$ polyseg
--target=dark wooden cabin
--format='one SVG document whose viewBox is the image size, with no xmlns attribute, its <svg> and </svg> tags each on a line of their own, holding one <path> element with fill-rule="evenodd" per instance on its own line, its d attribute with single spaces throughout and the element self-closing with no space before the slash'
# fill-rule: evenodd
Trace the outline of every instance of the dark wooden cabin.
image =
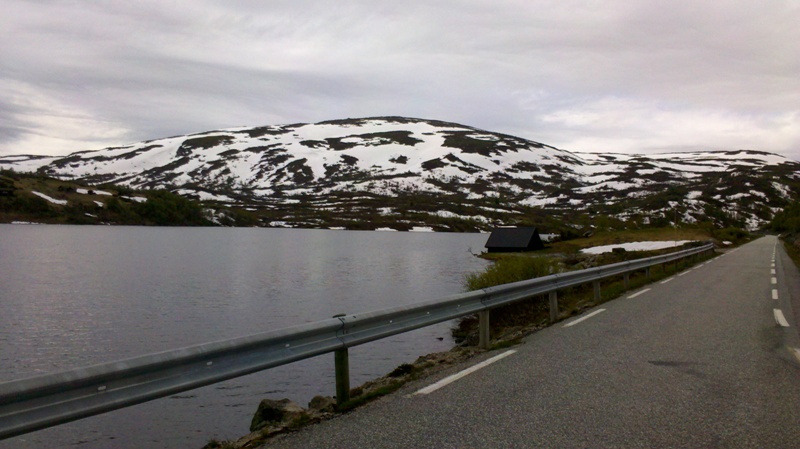
<svg viewBox="0 0 800 449">
<path fill-rule="evenodd" d="M 517 227 L 515 228 L 498 228 L 492 231 L 485 245 L 489 253 L 506 252 L 520 252 L 540 250 L 545 247 L 535 227 Z"/>
</svg>

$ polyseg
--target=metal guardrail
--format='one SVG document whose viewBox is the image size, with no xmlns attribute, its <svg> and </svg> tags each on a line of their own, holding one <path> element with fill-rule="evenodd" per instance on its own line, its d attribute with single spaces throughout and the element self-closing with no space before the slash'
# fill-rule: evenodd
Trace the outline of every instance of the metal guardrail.
<svg viewBox="0 0 800 449">
<path fill-rule="evenodd" d="M 629 273 L 713 250 L 713 243 L 704 246 L 653 257 L 572 272 L 556 274 L 419 303 L 360 314 L 348 314 L 312 323 L 235 339 L 210 343 L 21 380 L 0 383 L 0 440 L 11 437 L 163 397 L 323 354 L 336 352 L 337 400 L 341 402 L 349 399 L 349 382 L 347 348 L 478 312 L 481 319 L 481 346 L 488 346 L 488 327 L 489 309 L 546 294 L 550 295 L 551 319 L 557 319 L 557 290 L 594 282 L 595 295 L 599 297 L 599 281 L 622 274 L 627 282 Z"/>
</svg>

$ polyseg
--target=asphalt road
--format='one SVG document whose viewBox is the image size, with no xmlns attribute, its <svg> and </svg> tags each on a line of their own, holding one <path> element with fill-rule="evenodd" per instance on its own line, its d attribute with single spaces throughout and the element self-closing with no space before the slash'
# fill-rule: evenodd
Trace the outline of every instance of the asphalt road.
<svg viewBox="0 0 800 449">
<path fill-rule="evenodd" d="M 495 352 L 433 378 L 409 384 L 399 392 L 337 418 L 273 440 L 264 447 L 301 448 L 796 448 L 800 447 L 800 358 L 797 328 L 800 293 L 800 275 L 775 238 L 767 236 L 664 281 L 657 282 L 530 336 L 514 353 Z M 429 394 L 412 394 L 436 381 L 500 353 L 507 356 Z M 603 309 L 571 326 L 567 325 Z M 788 327 L 778 324 L 783 316 Z M 773 251 L 778 253 L 773 266 Z"/>
</svg>

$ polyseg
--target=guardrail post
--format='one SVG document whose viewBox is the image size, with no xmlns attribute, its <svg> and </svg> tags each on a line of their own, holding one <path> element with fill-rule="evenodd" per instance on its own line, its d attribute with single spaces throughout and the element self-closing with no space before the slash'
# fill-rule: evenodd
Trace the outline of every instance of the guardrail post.
<svg viewBox="0 0 800 449">
<path fill-rule="evenodd" d="M 557 292 L 554 291 L 549 293 L 549 298 L 550 318 L 550 322 L 556 322 L 558 318 L 558 313 L 559 313 L 558 309 Z"/>
<path fill-rule="evenodd" d="M 651 271 L 650 267 L 647 267 L 645 270 L 646 278 L 649 280 L 651 277 Z"/>
<path fill-rule="evenodd" d="M 593 281 L 594 298 L 595 302 L 600 302 L 601 298 L 601 292 L 600 281 L 598 280 Z"/>
<path fill-rule="evenodd" d="M 338 405 L 342 405 L 350 399 L 349 359 L 348 348 L 343 348 L 335 351 L 335 369 L 336 391 L 336 400 Z"/>
<path fill-rule="evenodd" d="M 624 288 L 627 289 L 629 288 L 629 280 L 630 276 L 629 273 L 625 273 L 623 276 L 624 284 Z"/>
<path fill-rule="evenodd" d="M 483 310 L 478 312 L 479 320 L 479 347 L 482 349 L 489 349 L 490 341 L 490 310 Z"/>
</svg>

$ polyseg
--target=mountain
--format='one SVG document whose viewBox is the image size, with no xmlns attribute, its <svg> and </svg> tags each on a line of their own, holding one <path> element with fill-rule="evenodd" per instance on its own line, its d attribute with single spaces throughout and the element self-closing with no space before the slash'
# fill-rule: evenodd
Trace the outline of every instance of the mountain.
<svg viewBox="0 0 800 449">
<path fill-rule="evenodd" d="M 778 155 L 755 151 L 714 151 L 639 155 L 576 153 L 517 137 L 446 122 L 402 117 L 379 117 L 300 124 L 228 129 L 148 141 L 126 146 L 74 153 L 64 157 L 0 156 L 0 168 L 36 172 L 53 177 L 98 185 L 113 184 L 136 188 L 162 188 L 199 201 L 212 210 L 217 205 L 233 205 L 254 214 L 265 226 L 324 227 L 367 229 L 382 227 L 405 230 L 417 227 L 456 231 L 483 230 L 499 225 L 532 224 L 549 231 L 568 225 L 664 225 L 672 223 L 710 222 L 717 226 L 760 227 L 800 193 L 800 163 Z"/>
</svg>

